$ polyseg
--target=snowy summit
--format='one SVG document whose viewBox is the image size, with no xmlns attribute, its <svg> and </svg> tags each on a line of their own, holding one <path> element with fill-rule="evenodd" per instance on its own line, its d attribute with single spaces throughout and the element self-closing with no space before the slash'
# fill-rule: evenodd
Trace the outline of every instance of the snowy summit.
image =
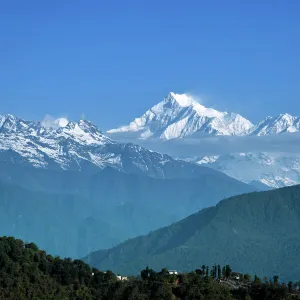
<svg viewBox="0 0 300 300">
<path fill-rule="evenodd" d="M 219 172 L 190 163 L 174 159 L 167 155 L 161 154 L 130 143 L 119 143 L 110 139 L 99 130 L 96 125 L 87 120 L 80 120 L 77 122 L 69 121 L 64 118 L 56 119 L 46 118 L 47 122 L 43 121 L 39 122 L 23 120 L 12 115 L 0 115 L 0 163 L 9 164 L 19 164 L 23 166 L 47 169 L 65 170 L 97 172 L 108 167 L 126 173 L 143 174 L 157 178 L 173 178 L 177 171 L 181 176 L 189 178 L 195 174 L 212 173 L 219 177 Z"/>
<path fill-rule="evenodd" d="M 185 94 L 176 94 L 171 92 L 163 101 L 152 107 L 140 117 L 131 122 L 128 126 L 124 126 L 114 129 L 108 131 L 109 134 L 123 133 L 136 133 L 139 138 L 145 139 L 150 137 L 169 140 L 168 139 L 180 138 L 192 135 L 196 133 L 201 133 L 217 135 L 246 135 L 253 128 L 253 124 L 248 120 L 237 114 L 233 113 L 221 112 L 211 108 L 207 108 L 196 101 L 192 96 Z"/>
</svg>

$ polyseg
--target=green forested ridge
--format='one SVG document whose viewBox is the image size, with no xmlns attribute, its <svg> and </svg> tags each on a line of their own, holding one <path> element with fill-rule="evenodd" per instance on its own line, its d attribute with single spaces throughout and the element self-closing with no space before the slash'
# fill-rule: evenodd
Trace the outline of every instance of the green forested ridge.
<svg viewBox="0 0 300 300">
<path fill-rule="evenodd" d="M 109 250 L 95 252 L 86 257 L 85 261 L 96 267 L 107 268 L 128 274 L 136 274 L 145 264 L 157 269 L 165 267 L 182 271 L 187 271 L 197 268 L 200 262 L 211 265 L 217 262 L 224 264 L 230 264 L 235 269 L 253 274 L 271 276 L 278 275 L 284 280 L 300 280 L 300 274 L 299 260 L 300 254 L 300 185 L 271 191 L 246 194 L 230 198 L 221 202 L 216 206 L 205 209 L 170 226 L 154 231 L 147 235 L 131 239 Z"/>
<path fill-rule="evenodd" d="M 211 205 L 229 195 L 252 191 L 251 187 L 216 172 L 202 173 L 194 178 L 180 178 L 160 179 L 134 174 L 127 174 L 108 168 L 100 172 L 81 172 L 37 169 L 0 162 L 0 235 L 10 235 L 27 240 L 33 240 L 41 247 L 54 254 L 73 257 L 82 257 L 92 251 L 109 248 L 129 238 L 148 233 L 150 231 L 170 224 L 206 206 Z M 217 190 L 213 183 L 217 185 Z"/>
<path fill-rule="evenodd" d="M 237 274 L 241 277 L 238 283 L 234 281 L 235 275 L 228 265 L 223 268 L 215 265 L 211 267 L 203 266 L 193 272 L 177 275 L 170 275 L 166 269 L 157 273 L 148 267 L 140 272 L 140 277 L 132 277 L 125 281 L 118 281 L 114 273 L 110 271 L 102 272 L 96 269 L 92 269 L 86 264 L 80 260 L 62 259 L 48 255 L 45 251 L 39 250 L 34 243 L 25 244 L 22 240 L 15 239 L 11 237 L 0 237 L 0 300 L 38 300 L 43 299 L 52 300 L 68 300 L 72 299 L 83 300 L 191 300 L 199 299 L 208 300 L 232 300 L 236 299 L 245 300 L 299 299 L 295 290 L 296 285 L 291 282 L 286 285 L 280 283 L 276 275 L 272 281 L 262 280 L 256 277 L 251 279 L 248 275 Z"/>
</svg>

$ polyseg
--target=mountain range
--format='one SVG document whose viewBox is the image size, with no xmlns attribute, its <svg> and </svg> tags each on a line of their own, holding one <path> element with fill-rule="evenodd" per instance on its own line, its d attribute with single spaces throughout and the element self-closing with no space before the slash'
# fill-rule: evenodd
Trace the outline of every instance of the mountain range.
<svg viewBox="0 0 300 300">
<path fill-rule="evenodd" d="M 207 108 L 195 100 L 192 96 L 185 94 L 176 94 L 171 92 L 163 101 L 154 106 L 147 111 L 140 117 L 132 121 L 129 125 L 109 130 L 108 133 L 112 135 L 117 134 L 132 136 L 143 139 L 156 138 L 166 140 L 186 137 L 198 134 L 207 134 L 214 135 L 235 136 L 254 135 L 261 136 L 288 132 L 289 133 L 295 132 L 300 130 L 300 117 L 294 117 L 288 114 L 283 114 L 277 117 L 269 117 L 255 125 L 250 121 L 240 115 L 235 113 L 221 112 L 211 108 Z"/>
<path fill-rule="evenodd" d="M 127 126 L 123 126 L 108 131 L 109 136 L 117 138 L 129 139 L 138 141 L 152 139 L 162 142 L 169 140 L 180 140 L 182 144 L 187 138 L 193 138 L 200 141 L 198 146 L 201 147 L 201 137 L 229 136 L 244 137 L 251 137 L 256 136 L 262 139 L 267 136 L 299 132 L 300 128 L 300 117 L 292 116 L 288 114 L 282 114 L 276 117 L 268 117 L 262 121 L 255 125 L 245 118 L 235 113 L 221 112 L 211 108 L 207 108 L 199 103 L 190 95 L 170 93 L 163 101 L 154 106 L 141 116 L 133 121 Z M 191 157 L 187 154 L 181 153 L 180 158 L 213 168 L 241 181 L 263 187 L 276 188 L 298 184 L 300 183 L 300 171 L 299 166 L 300 156 L 295 153 L 288 153 L 288 144 L 283 151 L 269 152 L 267 148 L 266 151 L 250 152 L 231 152 L 219 155 L 213 155 L 197 156 Z M 214 141 L 215 148 L 222 147 L 222 139 L 218 142 Z M 234 142 L 232 142 L 232 147 L 234 150 Z"/>
<path fill-rule="evenodd" d="M 167 178 L 173 174 L 172 170 L 174 162 L 169 156 L 157 153 L 131 143 L 119 143 L 110 138 L 120 137 L 126 141 L 126 136 L 132 141 L 155 139 L 159 141 L 179 139 L 183 140 L 190 137 L 213 136 L 258 136 L 262 139 L 266 136 L 285 133 L 286 134 L 297 132 L 300 128 L 300 118 L 285 114 L 275 117 L 269 117 L 255 125 L 245 118 L 235 113 L 221 112 L 211 108 L 207 108 L 196 101 L 192 96 L 185 94 L 176 94 L 172 92 L 160 102 L 127 126 L 109 130 L 105 133 L 101 132 L 96 125 L 86 119 L 78 122 L 70 122 L 62 117 L 49 124 L 45 121 L 41 122 L 26 121 L 11 115 L 0 116 L 0 161 L 19 162 L 23 165 L 45 168 L 49 168 L 69 170 L 88 170 L 93 173 L 98 168 L 102 169 L 108 166 L 129 173 L 137 173 L 159 178 Z M 300 183 L 299 155 L 286 153 L 262 151 L 257 152 L 232 152 L 220 155 L 191 156 L 181 154 L 180 159 L 218 170 L 236 179 L 263 189 L 267 188 L 276 188 Z M 190 176 L 191 172 L 187 171 L 185 175 Z"/>
<path fill-rule="evenodd" d="M 61 118 L 51 122 L 26 121 L 11 115 L 0 115 L 0 235 L 13 235 L 26 241 L 33 240 L 40 246 L 50 252 L 64 256 L 81 257 L 92 252 L 86 259 L 91 264 L 129 274 L 141 269 L 147 264 L 155 268 L 167 266 L 187 270 L 199 267 L 198 262 L 210 265 L 216 262 L 224 264 L 229 263 L 240 270 L 249 270 L 269 274 L 274 273 L 274 268 L 281 267 L 284 278 L 289 278 L 285 267 L 292 269 L 291 260 L 295 259 L 299 243 L 296 235 L 299 221 L 299 187 L 264 193 L 246 194 L 255 191 L 298 183 L 300 171 L 296 162 L 297 156 L 290 159 L 261 152 L 238 153 L 225 155 L 198 157 L 192 162 L 173 158 L 132 143 L 117 142 L 113 136 L 131 134 L 141 139 L 153 138 L 159 141 L 192 137 L 224 135 L 244 136 L 255 135 L 263 139 L 265 135 L 285 133 L 289 134 L 298 131 L 298 118 L 285 115 L 275 118 L 268 118 L 256 126 L 238 114 L 217 111 L 203 106 L 189 96 L 170 93 L 166 98 L 128 126 L 104 133 L 88 120 L 71 121 Z M 271 249 L 275 249 L 276 244 L 278 250 L 273 256 L 267 257 Z M 240 196 L 218 203 L 223 199 L 236 195 Z M 274 168 L 281 174 L 274 176 Z M 126 239 L 149 233 L 135 239 Z"/>
<path fill-rule="evenodd" d="M 58 121 L 58 126 L 54 128 L 46 126 L 41 122 L 26 121 L 11 115 L 0 116 L 0 160 L 12 164 L 17 163 L 23 166 L 32 166 L 36 168 L 42 168 L 60 170 L 86 171 L 92 173 L 108 167 L 127 173 L 143 174 L 149 176 L 157 178 L 168 178 L 177 177 L 180 171 L 180 177 L 194 177 L 200 174 L 218 174 L 209 168 L 196 165 L 182 160 L 176 160 L 169 156 L 152 151 L 135 144 L 129 143 L 120 143 L 111 139 L 98 129 L 96 125 L 89 121 L 85 120 L 79 120 L 78 122 Z"/>
<path fill-rule="evenodd" d="M 92 174 L 82 171 L 65 171 L 24 167 L 16 165 L 1 163 L 0 192 L 0 235 L 11 235 L 29 241 L 34 241 L 52 253 L 68 257 L 81 257 L 92 251 L 111 247 L 127 239 L 167 225 L 203 208 L 217 203 L 228 196 L 253 191 L 252 187 L 225 176 L 218 176 L 214 173 L 200 175 L 194 178 L 179 178 L 163 179 L 134 174 L 129 174 L 110 168 L 106 168 L 96 173 Z"/>
<path fill-rule="evenodd" d="M 249 152 L 245 153 L 232 153 L 227 155 L 213 156 L 206 156 L 201 158 L 195 159 L 199 165 L 208 166 L 216 170 L 223 172 L 228 175 L 241 181 L 254 185 L 258 182 L 263 184 L 271 188 L 277 188 L 299 184 L 300 182 L 300 155 L 293 153 L 279 153 L 257 152 Z"/>
<path fill-rule="evenodd" d="M 135 274 L 147 265 L 156 270 L 166 267 L 166 268 L 183 272 L 199 268 L 203 265 L 230 264 L 233 269 L 238 269 L 242 272 L 250 272 L 259 276 L 277 274 L 282 281 L 298 280 L 299 276 L 300 230 L 300 185 L 271 191 L 246 194 L 230 198 L 222 201 L 214 207 L 206 208 L 197 213 L 167 227 L 152 232 L 147 235 L 131 239 L 111 249 L 94 252 L 86 257 L 85 261 L 103 270 L 110 269 L 126 274 Z"/>
<path fill-rule="evenodd" d="M 128 173 L 137 173 L 159 178 L 163 178 L 176 177 L 179 171 L 181 177 L 191 177 L 200 173 L 212 173 L 212 169 L 205 167 L 198 167 L 197 165 L 173 159 L 169 156 L 152 151 L 131 143 L 119 143 L 112 140 L 101 132 L 92 122 L 85 120 L 81 120 L 76 123 L 72 122 L 63 123 L 56 128 L 44 126 L 41 122 L 26 121 L 11 115 L 7 115 L 1 117 L 0 130 L 0 161 L 15 163 L 25 166 L 32 166 L 37 168 L 41 168 L 67 170 L 79 170 L 91 172 L 95 172 L 106 167 L 110 167 Z"/>
<path fill-rule="evenodd" d="M 243 183 L 213 169 L 173 158 L 130 143 L 119 143 L 106 136 L 92 123 L 86 120 L 75 122 L 59 119 L 50 127 L 43 122 L 26 121 L 11 115 L 1 116 L 0 139 L 0 201 L 2 216 L 0 226 L 0 235 L 13 235 L 26 240 L 33 240 L 48 251 L 65 256 L 79 257 L 97 249 L 108 248 L 124 240 L 170 224 L 207 206 L 214 205 L 226 197 L 258 190 L 253 186 Z"/>
</svg>

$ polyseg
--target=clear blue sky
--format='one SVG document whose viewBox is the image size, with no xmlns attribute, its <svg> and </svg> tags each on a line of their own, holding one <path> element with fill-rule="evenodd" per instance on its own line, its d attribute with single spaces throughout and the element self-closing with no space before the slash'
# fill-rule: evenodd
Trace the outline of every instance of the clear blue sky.
<svg viewBox="0 0 300 300">
<path fill-rule="evenodd" d="M 27 119 L 42 119 L 45 114 L 56 116 L 66 116 L 76 120 L 83 113 L 103 129 L 111 128 L 129 121 L 163 98 L 170 90 L 179 93 L 187 92 L 204 96 L 204 104 L 218 109 L 238 112 L 256 122 L 267 115 L 275 115 L 285 111 L 300 116 L 300 0 L 257 0 L 182 1 L 172 0 L 102 1 L 82 0 L 60 1 L 1 0 L 0 8 L 0 113 L 12 113 Z"/>
</svg>

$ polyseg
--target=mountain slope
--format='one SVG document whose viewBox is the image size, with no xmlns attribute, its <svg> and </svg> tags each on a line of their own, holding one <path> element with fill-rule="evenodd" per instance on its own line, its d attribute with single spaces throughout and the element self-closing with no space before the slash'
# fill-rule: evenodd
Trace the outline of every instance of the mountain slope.
<svg viewBox="0 0 300 300">
<path fill-rule="evenodd" d="M 250 133 L 253 135 L 263 136 L 268 135 L 284 133 L 291 133 L 300 131 L 300 117 L 290 116 L 292 115 L 286 114 L 282 114 L 276 117 L 268 117 L 254 127 L 252 132 Z"/>
<path fill-rule="evenodd" d="M 4 224 L 0 233 L 37 241 L 41 246 L 54 253 L 72 257 L 81 256 L 96 249 L 110 247 L 123 240 L 169 224 L 206 206 L 213 205 L 225 197 L 255 190 L 255 188 L 240 182 L 218 171 L 183 161 L 173 159 L 169 156 L 154 152 L 133 144 L 124 144 L 115 142 L 102 134 L 95 125 L 88 121 L 82 120 L 76 123 L 61 119 L 50 127 L 42 123 L 22 120 L 10 115 L 1 118 L 0 137 L 0 181 L 4 183 L 0 188 L 0 200 L 3 205 L 2 209 Z M 51 216 L 55 216 L 53 220 L 53 229 L 46 229 L 52 226 Z M 39 210 L 39 216 L 33 213 Z M 71 227 L 73 232 L 68 234 Z"/>
<path fill-rule="evenodd" d="M 220 171 L 238 180 L 251 184 L 255 181 L 259 182 L 271 188 L 277 188 L 294 185 L 300 183 L 300 158 L 298 154 L 279 153 L 257 152 L 259 153 L 250 152 L 246 153 L 236 153 L 218 156 L 210 156 L 204 157 L 197 161 L 198 164 L 207 166 Z"/>
<path fill-rule="evenodd" d="M 133 274 L 143 267 L 148 265 L 156 270 L 165 267 L 182 271 L 199 268 L 203 263 L 209 265 L 216 263 L 229 264 L 235 269 L 239 268 L 241 272 L 250 271 L 258 275 L 270 275 L 277 273 L 282 280 L 296 279 L 300 277 L 298 260 L 300 249 L 300 186 L 286 188 L 272 191 L 241 195 L 222 201 L 216 206 L 205 209 L 179 222 L 137 238 L 129 240 L 109 250 L 92 253 L 84 260 L 92 265 L 104 269 L 109 268 L 116 271 L 129 274 Z"/>
<path fill-rule="evenodd" d="M 118 143 L 108 138 L 92 123 L 85 120 L 81 120 L 77 123 L 59 120 L 56 128 L 46 127 L 42 123 L 22 120 L 10 115 L 2 118 L 0 130 L 0 166 L 0 179 L 7 180 L 12 183 L 22 184 L 23 181 L 32 180 L 19 174 L 16 170 L 20 166 L 25 167 L 29 171 L 31 166 L 39 169 L 76 171 L 80 171 L 90 174 L 94 174 L 105 168 L 110 167 L 123 172 L 133 174 L 145 175 L 157 178 L 197 178 L 200 176 L 211 176 L 211 180 L 218 180 L 222 178 L 225 182 L 233 182 L 233 180 L 220 172 L 198 165 L 180 160 L 176 160 L 169 156 L 152 151 L 131 143 Z M 8 178 L 15 178 L 15 181 Z"/>
<path fill-rule="evenodd" d="M 60 194 L 39 192 L 35 192 L 24 189 L 17 186 L 0 183 L 0 235 L 9 235 L 21 238 L 27 241 L 34 240 L 40 245 L 54 254 L 60 254 L 68 256 L 76 257 L 86 253 L 88 249 L 105 248 L 116 244 L 129 235 L 124 230 L 111 222 L 106 222 L 99 212 L 101 205 L 95 205 L 88 199 L 80 195 L 72 194 Z"/>
<path fill-rule="evenodd" d="M 200 167 L 194 164 L 189 163 L 173 159 L 170 156 L 151 151 L 137 145 L 129 143 L 118 143 L 105 136 L 93 123 L 85 120 L 81 120 L 77 123 L 64 121 L 60 120 L 56 128 L 46 127 L 40 122 L 25 121 L 10 115 L 1 118 L 0 127 L 0 162 L 11 164 L 17 164 L 22 166 L 48 169 L 82 171 L 94 173 L 107 167 L 111 167 L 117 170 L 129 173 L 142 174 L 153 177 L 160 178 L 191 177 L 196 177 L 200 174 L 214 174 L 217 176 L 221 176 L 225 179 L 224 175 L 205 167 Z"/>
<path fill-rule="evenodd" d="M 270 187 L 280 187 L 298 183 L 300 177 L 297 167 L 299 158 L 294 155 L 275 155 L 270 153 L 245 155 L 248 161 L 242 163 L 241 154 L 231 154 L 220 157 L 217 162 L 201 163 L 201 167 L 181 161 L 172 159 L 170 156 L 151 151 L 137 145 L 129 143 L 119 143 L 108 138 L 92 123 L 86 120 L 81 120 L 75 123 L 62 118 L 57 120 L 51 125 L 41 122 L 26 121 L 10 115 L 0 117 L 0 163 L 12 163 L 30 167 L 60 170 L 84 171 L 90 173 L 94 173 L 106 167 L 111 167 L 127 173 L 142 174 L 157 178 L 194 177 L 204 173 L 213 174 L 211 168 L 224 172 L 228 175 L 248 183 L 253 182 L 260 182 Z M 200 112 L 207 117 L 219 116 L 223 114 L 211 109 L 207 109 L 186 96 L 172 95 L 158 106 L 162 111 L 158 116 L 167 123 L 172 121 L 174 107 L 181 113 Z M 287 116 L 283 115 L 273 125 L 277 128 L 277 132 L 284 132 L 284 126 L 279 122 Z M 260 132 L 256 125 L 256 134 L 274 132 L 268 127 L 260 126 Z M 199 134 L 192 131 L 184 129 L 184 136 L 191 134 Z M 166 103 L 172 103 L 169 113 L 165 108 Z M 211 124 L 216 124 L 216 119 L 210 119 Z M 273 161 L 267 166 L 265 161 Z M 195 162 L 204 160 L 199 158 Z M 204 165 L 210 168 L 203 168 Z M 296 167 L 292 166 L 295 162 Z"/>
<path fill-rule="evenodd" d="M 221 112 L 211 108 L 206 108 L 195 100 L 190 95 L 184 94 L 176 94 L 171 92 L 163 101 L 154 106 L 144 113 L 141 117 L 137 118 L 128 125 L 109 130 L 109 134 L 116 137 L 126 137 L 143 139 L 152 138 L 167 140 L 171 139 L 182 138 L 196 134 L 222 135 L 226 136 L 235 135 L 233 136 L 254 135 L 261 136 L 284 133 L 290 133 L 300 131 L 300 117 L 292 116 L 288 114 L 282 114 L 276 117 L 269 117 L 254 126 L 250 121 L 237 114 L 233 113 Z"/>
<path fill-rule="evenodd" d="M 254 124 L 237 114 L 224 112 L 220 112 L 211 108 L 207 108 L 195 101 L 191 96 L 185 94 L 181 94 L 170 93 L 164 100 L 153 107 L 140 117 L 136 119 L 127 126 L 123 126 L 119 128 L 107 131 L 110 134 L 120 134 L 124 135 L 129 133 L 134 135 L 139 138 L 150 138 L 169 139 L 180 138 L 198 133 L 204 133 L 218 135 L 243 135 L 248 133 Z"/>
<path fill-rule="evenodd" d="M 180 287 L 173 284 L 178 276 L 171 276 L 166 272 L 152 273 L 148 280 L 138 277 L 125 278 L 128 280 L 120 280 L 115 274 L 110 271 L 103 272 L 91 267 L 80 260 L 74 260 L 67 258 L 54 257 L 39 248 L 33 243 L 26 243 L 21 240 L 10 237 L 0 237 L 1 274 L 0 279 L 0 299 L 11 300 L 45 299 L 50 300 L 133 300 L 162 300 L 185 299 L 202 299 L 204 294 L 206 299 L 223 300 L 233 300 L 241 299 L 245 293 L 249 293 L 252 300 L 260 300 L 263 295 L 268 294 L 268 300 L 279 299 L 275 295 L 281 294 L 280 300 L 290 299 L 287 288 L 279 285 L 273 288 L 271 284 L 250 285 L 246 289 L 236 292 L 210 278 L 204 280 L 203 276 L 192 272 L 180 278 Z"/>
<path fill-rule="evenodd" d="M 82 256 L 91 251 L 101 248 L 108 248 L 128 238 L 147 233 L 162 226 L 166 226 L 202 208 L 216 203 L 225 197 L 255 190 L 250 186 L 239 182 L 226 176 L 219 176 L 204 174 L 195 178 L 179 178 L 161 179 L 135 174 L 127 174 L 108 167 L 97 173 L 78 172 L 24 167 L 14 164 L 2 164 L 0 170 L 0 227 L 0 235 L 13 235 L 26 240 L 35 240 L 39 245 L 55 254 L 74 257 Z"/>
</svg>

